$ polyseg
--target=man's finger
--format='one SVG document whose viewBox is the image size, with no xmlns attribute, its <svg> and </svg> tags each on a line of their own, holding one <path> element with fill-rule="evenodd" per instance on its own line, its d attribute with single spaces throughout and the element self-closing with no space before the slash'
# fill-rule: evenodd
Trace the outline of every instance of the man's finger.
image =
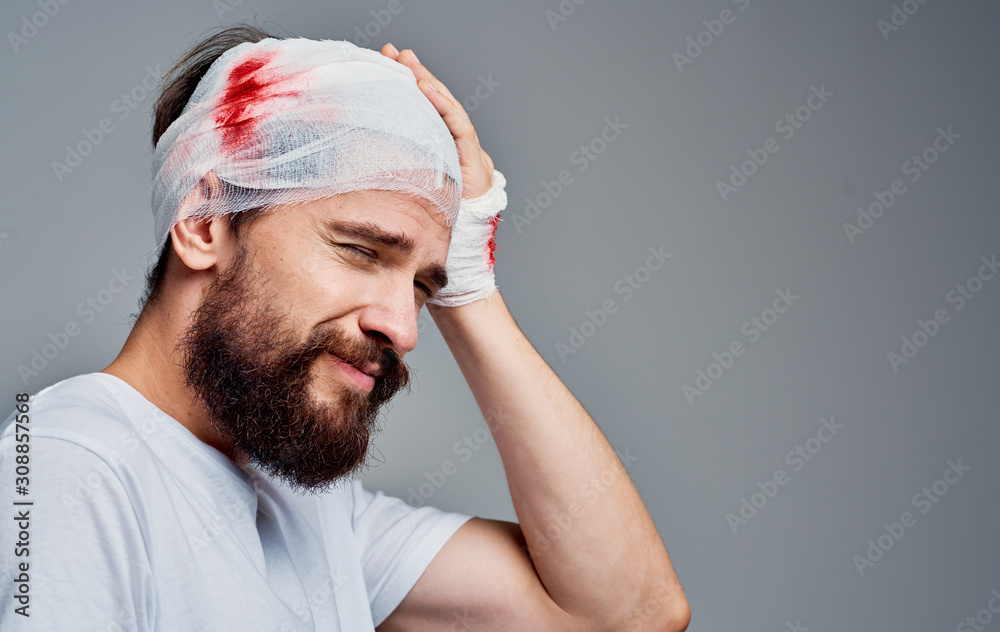
<svg viewBox="0 0 1000 632">
<path fill-rule="evenodd" d="M 455 138 L 466 137 L 471 133 L 475 137 L 475 131 L 467 114 L 461 104 L 455 99 L 446 86 L 421 64 L 411 49 L 407 49 L 402 52 L 395 52 L 395 60 L 409 67 L 414 74 L 419 86 L 444 119 Z M 388 43 L 382 48 L 382 54 L 392 58 L 395 47 Z M 436 92 L 427 90 L 423 87 L 422 82 L 428 82 L 436 88 Z M 442 96 L 448 103 L 441 102 Z"/>
<path fill-rule="evenodd" d="M 463 150 L 478 149 L 479 145 L 477 136 L 473 125 L 462 107 L 444 95 L 431 89 L 428 85 L 426 80 L 422 80 L 418 84 L 430 100 L 444 120 L 456 141 L 458 145 L 459 153 L 464 156 Z M 473 146 L 467 146 L 471 142 Z"/>
<path fill-rule="evenodd" d="M 395 61 L 398 58 L 399 52 L 391 43 L 386 43 L 380 51 L 383 55 Z"/>
<path fill-rule="evenodd" d="M 411 69 L 418 82 L 424 79 L 431 81 L 437 87 L 438 91 L 444 94 L 453 101 L 456 105 L 460 105 L 457 100 L 443 83 L 439 80 L 424 66 L 420 63 L 412 49 L 406 49 L 401 52 L 397 58 L 398 63 L 402 63 Z"/>
<path fill-rule="evenodd" d="M 396 61 L 410 68 L 418 82 L 418 86 L 442 117 L 455 140 L 464 176 L 468 178 L 469 188 L 463 187 L 463 197 L 474 197 L 488 189 L 492 175 L 492 169 L 485 169 L 488 178 L 478 186 L 473 184 L 483 178 L 473 176 L 483 169 L 485 165 L 492 162 L 488 157 L 484 159 L 477 133 L 465 109 L 454 97 L 444 84 L 421 64 L 411 49 L 405 49 L 396 56 Z M 391 53 L 391 49 L 383 46 L 383 50 Z"/>
</svg>

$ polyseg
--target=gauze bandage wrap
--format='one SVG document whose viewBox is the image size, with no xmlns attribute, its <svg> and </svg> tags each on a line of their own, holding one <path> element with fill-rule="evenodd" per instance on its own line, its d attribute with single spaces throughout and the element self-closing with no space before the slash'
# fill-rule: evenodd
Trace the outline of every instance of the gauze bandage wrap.
<svg viewBox="0 0 1000 632">
<path fill-rule="evenodd" d="M 175 223 L 188 218 L 215 217 L 257 208 L 311 201 L 354 191 L 376 189 L 419 195 L 443 212 L 450 226 L 458 214 L 462 188 L 460 167 L 455 141 L 439 113 L 419 89 L 411 69 L 378 53 L 347 42 L 296 38 L 241 44 L 223 53 L 204 75 L 184 110 L 158 140 L 154 154 L 152 196 L 158 254 Z M 194 196 L 185 205 L 181 203 L 210 171 L 223 183 L 212 196 Z"/>
<path fill-rule="evenodd" d="M 446 266 L 448 284 L 427 303 L 451 307 L 466 304 L 489 296 L 496 289 L 494 271 L 495 233 L 500 220 L 499 213 L 506 207 L 507 199 L 505 191 L 506 180 L 499 171 L 494 170 L 492 187 L 484 194 L 476 198 L 461 201 L 458 217 L 453 226 Z"/>
</svg>

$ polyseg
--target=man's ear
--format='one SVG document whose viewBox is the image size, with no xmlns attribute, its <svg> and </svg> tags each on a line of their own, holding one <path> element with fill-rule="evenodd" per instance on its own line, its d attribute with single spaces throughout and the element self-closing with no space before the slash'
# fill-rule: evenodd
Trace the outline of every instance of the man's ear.
<svg viewBox="0 0 1000 632">
<path fill-rule="evenodd" d="M 235 240 L 230 233 L 228 215 L 214 218 L 189 218 L 177 222 L 170 231 L 173 248 L 184 264 L 192 270 L 205 270 L 223 261 L 228 261 L 235 251 Z M 185 209 L 202 207 L 220 192 L 221 182 L 213 172 L 209 171 L 183 200 L 180 207 L 181 214 Z"/>
</svg>

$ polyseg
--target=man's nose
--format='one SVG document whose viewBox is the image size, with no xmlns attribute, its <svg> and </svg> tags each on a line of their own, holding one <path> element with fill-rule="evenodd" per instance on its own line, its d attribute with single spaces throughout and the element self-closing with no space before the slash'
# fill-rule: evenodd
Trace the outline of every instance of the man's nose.
<svg viewBox="0 0 1000 632">
<path fill-rule="evenodd" d="M 375 294 L 375 298 L 363 310 L 358 324 L 366 334 L 387 339 L 388 345 L 401 356 L 415 348 L 418 334 L 417 321 L 417 305 L 414 298 L 414 291 L 412 283 L 386 283 L 381 286 Z"/>
</svg>

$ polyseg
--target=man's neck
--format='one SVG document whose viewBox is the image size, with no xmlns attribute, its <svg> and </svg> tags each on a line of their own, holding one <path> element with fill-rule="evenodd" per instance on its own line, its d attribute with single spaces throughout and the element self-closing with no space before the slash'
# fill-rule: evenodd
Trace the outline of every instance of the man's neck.
<svg viewBox="0 0 1000 632">
<path fill-rule="evenodd" d="M 136 322 L 121 351 L 114 361 L 100 372 L 117 377 L 128 384 L 154 405 L 184 426 L 203 442 L 217 449 L 241 466 L 245 465 L 246 459 L 244 455 L 236 453 L 231 443 L 213 427 L 207 413 L 185 380 L 183 362 L 175 343 L 182 336 L 183 325 L 166 313 L 168 309 L 153 309 L 147 305 Z"/>
</svg>

